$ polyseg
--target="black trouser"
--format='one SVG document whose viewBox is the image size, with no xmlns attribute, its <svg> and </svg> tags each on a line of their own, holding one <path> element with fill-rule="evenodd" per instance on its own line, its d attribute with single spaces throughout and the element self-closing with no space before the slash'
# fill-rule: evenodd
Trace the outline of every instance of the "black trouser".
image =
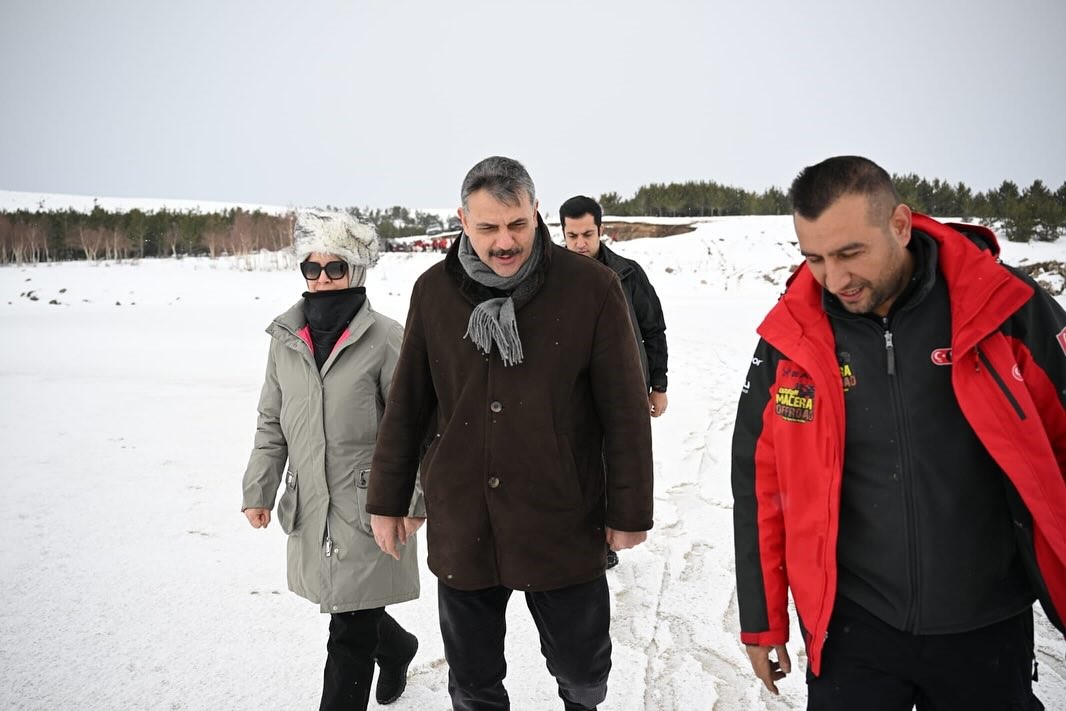
<svg viewBox="0 0 1066 711">
<path fill-rule="evenodd" d="M 403 657 L 408 645 L 406 632 L 382 607 L 336 614 L 331 615 L 320 711 L 364 711 L 368 705 L 375 662 L 387 664 Z"/>
<path fill-rule="evenodd" d="M 594 709 L 606 696 L 608 674 L 611 668 L 610 603 L 607 582 L 604 574 L 593 581 L 557 590 L 525 593 L 526 601 L 540 635 L 541 649 L 549 672 L 556 678 L 565 709 L 576 711 Z M 506 711 L 511 707 L 503 682 L 506 673 L 504 642 L 506 627 L 506 606 L 513 590 L 501 587 L 472 591 L 460 591 L 438 582 L 439 617 L 446 657 L 449 665 L 449 689 L 454 711 Z"/>
<path fill-rule="evenodd" d="M 970 632 L 938 635 L 912 635 L 887 625 L 860 606 L 844 598 L 837 598 L 823 653 L 820 677 L 808 676 L 808 711 L 909 711 L 916 706 L 918 711 L 1037 711 L 1044 708 L 1032 693 L 1033 653 L 1033 621 L 1031 608 L 1018 616 Z"/>
</svg>

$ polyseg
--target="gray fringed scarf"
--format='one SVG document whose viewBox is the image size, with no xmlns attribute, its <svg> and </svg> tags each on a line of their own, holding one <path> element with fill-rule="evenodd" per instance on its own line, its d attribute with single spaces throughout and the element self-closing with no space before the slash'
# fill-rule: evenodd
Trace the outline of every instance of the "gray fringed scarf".
<svg viewBox="0 0 1066 711">
<path fill-rule="evenodd" d="M 468 337 L 485 355 L 491 352 L 493 341 L 497 345 L 504 365 L 509 366 L 521 363 L 523 359 L 522 346 L 517 327 L 514 302 L 511 296 L 487 299 L 475 307 L 468 322 L 468 328 L 464 338 Z M 536 269 L 541 257 L 542 248 L 539 229 L 534 238 L 531 255 L 517 272 L 509 277 L 500 277 L 478 257 L 465 232 L 461 236 L 457 254 L 460 264 L 471 279 L 485 286 L 506 291 L 514 291 Z"/>
</svg>

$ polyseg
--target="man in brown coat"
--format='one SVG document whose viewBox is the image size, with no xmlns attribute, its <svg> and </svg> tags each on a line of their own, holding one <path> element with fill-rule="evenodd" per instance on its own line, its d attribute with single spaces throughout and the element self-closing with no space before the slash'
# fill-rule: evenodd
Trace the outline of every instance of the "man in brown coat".
<svg viewBox="0 0 1066 711">
<path fill-rule="evenodd" d="M 392 556 L 407 539 L 403 521 L 420 467 L 428 520 L 428 563 L 438 580 L 439 613 L 453 707 L 460 711 L 508 709 L 504 662 L 505 609 L 512 590 L 522 591 L 540 634 L 542 649 L 566 709 L 592 710 L 605 698 L 610 662 L 610 611 L 604 541 L 617 550 L 640 545 L 652 525 L 652 457 L 643 372 L 619 279 L 609 268 L 553 244 L 538 212 L 533 182 L 519 162 L 493 156 L 473 166 L 463 182 L 459 215 L 464 230 L 443 261 L 427 270 L 414 285 L 404 337 L 374 455 L 366 506 L 378 544 Z"/>
</svg>

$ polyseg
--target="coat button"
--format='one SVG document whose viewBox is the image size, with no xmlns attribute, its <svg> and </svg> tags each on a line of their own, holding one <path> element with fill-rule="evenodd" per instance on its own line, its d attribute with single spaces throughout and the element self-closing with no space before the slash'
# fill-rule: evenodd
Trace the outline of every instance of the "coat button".
<svg viewBox="0 0 1066 711">
<path fill-rule="evenodd" d="M 488 479 L 488 486 L 493 489 L 497 488 L 500 484 L 500 481 L 498 477 L 493 476 Z"/>
<path fill-rule="evenodd" d="M 502 404 L 498 401 L 494 401 L 489 405 L 490 409 L 493 413 L 497 413 L 501 412 L 503 408 Z"/>
</svg>

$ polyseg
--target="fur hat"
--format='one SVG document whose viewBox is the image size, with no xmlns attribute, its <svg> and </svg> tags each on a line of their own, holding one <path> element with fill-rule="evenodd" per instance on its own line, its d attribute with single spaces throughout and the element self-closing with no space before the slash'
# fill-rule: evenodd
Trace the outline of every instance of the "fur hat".
<svg viewBox="0 0 1066 711">
<path fill-rule="evenodd" d="M 378 235 L 373 225 L 357 219 L 347 212 L 330 210 L 305 209 L 297 212 L 294 228 L 294 250 L 297 261 L 301 264 L 313 252 L 335 255 L 347 262 L 354 281 L 356 276 L 377 263 L 379 256 Z"/>
</svg>

